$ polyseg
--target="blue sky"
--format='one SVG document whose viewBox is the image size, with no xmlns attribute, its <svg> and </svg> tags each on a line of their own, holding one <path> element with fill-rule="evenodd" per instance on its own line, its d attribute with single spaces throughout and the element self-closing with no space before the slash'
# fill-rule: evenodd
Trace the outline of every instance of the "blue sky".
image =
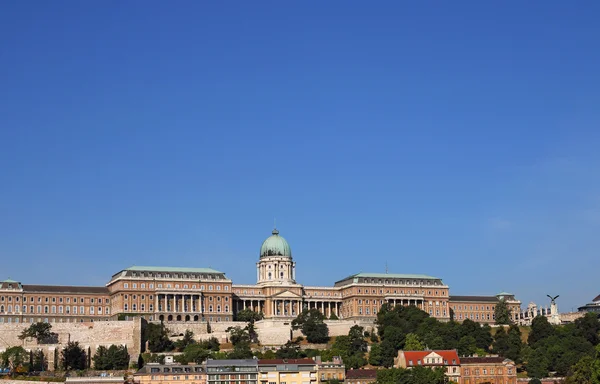
<svg viewBox="0 0 600 384">
<path fill-rule="evenodd" d="M 131 265 L 209 266 L 226 272 L 236 283 L 253 283 L 260 244 L 270 233 L 274 220 L 293 248 L 300 283 L 323 286 L 356 272 L 385 272 L 423 273 L 441 277 L 454 294 L 491 294 L 511 290 L 524 302 L 548 303 L 545 294 L 560 294 L 559 307 L 564 311 L 590 301 L 597 293 L 600 240 L 600 66 L 598 2 L 375 2 L 214 2 L 198 1 L 1 2 L 0 19 L 0 275 L 34 284 L 103 284 L 117 271 Z"/>
</svg>

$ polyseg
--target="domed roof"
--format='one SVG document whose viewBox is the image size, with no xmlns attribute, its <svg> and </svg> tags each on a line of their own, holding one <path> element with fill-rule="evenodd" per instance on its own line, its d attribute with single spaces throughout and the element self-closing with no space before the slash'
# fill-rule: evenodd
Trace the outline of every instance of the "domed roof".
<svg viewBox="0 0 600 384">
<path fill-rule="evenodd" d="M 260 257 L 273 256 L 283 256 L 292 257 L 291 248 L 288 243 L 283 237 L 279 235 L 279 231 L 275 228 L 272 232 L 272 235 L 266 239 L 263 243 L 261 247 L 260 253 Z"/>
</svg>

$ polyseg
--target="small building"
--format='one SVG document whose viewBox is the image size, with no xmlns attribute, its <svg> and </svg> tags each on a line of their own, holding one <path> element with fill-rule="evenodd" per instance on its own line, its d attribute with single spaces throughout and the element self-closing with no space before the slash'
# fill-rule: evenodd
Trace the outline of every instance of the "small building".
<svg viewBox="0 0 600 384">
<path fill-rule="evenodd" d="M 306 384 L 317 383 L 317 362 L 311 359 L 264 359 L 258 361 L 259 378 L 260 384 Z"/>
<path fill-rule="evenodd" d="M 332 380 L 336 380 L 342 383 L 345 379 L 345 366 L 343 362 L 341 357 L 337 356 L 333 357 L 331 362 L 322 362 L 320 355 L 314 359 L 317 364 L 317 371 L 318 383 L 326 383 Z"/>
<path fill-rule="evenodd" d="M 461 361 L 459 358 L 456 350 L 436 350 L 414 351 L 403 351 L 399 351 L 394 365 L 398 368 L 405 368 L 409 369 L 416 366 L 422 366 L 432 368 L 444 368 L 446 377 L 451 381 L 458 382 L 460 375 L 460 367 Z"/>
<path fill-rule="evenodd" d="M 377 369 L 351 369 L 346 372 L 346 384 L 370 384 L 374 383 L 377 379 Z"/>
<path fill-rule="evenodd" d="M 148 363 L 134 374 L 134 382 L 141 384 L 155 384 L 175 382 L 179 384 L 206 384 L 207 378 L 205 370 L 203 366 L 198 364 L 190 364 L 186 365 L 178 364 L 170 364 Z"/>
<path fill-rule="evenodd" d="M 497 356 L 487 356 L 485 357 L 465 357 L 461 358 L 461 367 L 460 384 L 478 384 L 482 383 L 501 384 L 517 384 L 517 377 L 515 364 L 512 360 Z"/>
<path fill-rule="evenodd" d="M 243 359 L 217 360 L 208 359 L 206 363 L 207 384 L 257 384 L 258 374 L 258 359 Z"/>
</svg>

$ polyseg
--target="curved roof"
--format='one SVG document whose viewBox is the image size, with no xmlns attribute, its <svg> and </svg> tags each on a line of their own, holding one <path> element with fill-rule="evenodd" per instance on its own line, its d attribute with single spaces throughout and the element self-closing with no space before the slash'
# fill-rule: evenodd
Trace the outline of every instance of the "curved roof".
<svg viewBox="0 0 600 384">
<path fill-rule="evenodd" d="M 272 235 L 265 240 L 262 244 L 260 251 L 260 257 L 277 256 L 281 256 L 292 257 L 291 248 L 288 243 L 283 237 L 279 235 L 279 231 L 275 228 L 272 232 Z"/>
</svg>

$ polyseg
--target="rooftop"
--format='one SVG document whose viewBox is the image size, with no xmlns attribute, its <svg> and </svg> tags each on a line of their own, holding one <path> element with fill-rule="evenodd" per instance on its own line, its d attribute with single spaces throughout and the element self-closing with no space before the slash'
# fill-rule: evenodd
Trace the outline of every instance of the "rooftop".
<svg viewBox="0 0 600 384">
<path fill-rule="evenodd" d="M 60 293 L 87 294 L 104 294 L 108 295 L 110 293 L 106 287 L 82 286 L 65 286 L 43 285 L 31 285 L 23 284 L 22 286 L 24 292 L 37 292 Z"/>
<path fill-rule="evenodd" d="M 314 360 L 307 358 L 304 359 L 262 359 L 258 361 L 259 366 L 260 365 L 279 365 L 284 364 L 305 365 L 315 365 L 317 364 Z"/>
<path fill-rule="evenodd" d="M 463 357 L 459 360 L 461 360 L 461 364 L 472 364 L 493 363 L 502 363 L 506 361 L 508 362 L 512 362 L 512 361 L 503 357 L 497 356 L 486 356 L 482 357 Z"/>
<path fill-rule="evenodd" d="M 498 297 L 494 296 L 455 296 L 453 295 L 449 297 L 449 301 L 452 303 L 453 302 L 491 302 L 496 303 L 499 301 Z"/>
<path fill-rule="evenodd" d="M 202 268 L 180 267 L 171 267 L 149 266 L 132 266 L 123 270 L 129 271 L 152 272 L 160 272 L 183 273 L 224 273 L 210 268 Z"/>
<path fill-rule="evenodd" d="M 208 359 L 206 362 L 206 366 L 217 367 L 221 367 L 242 366 L 256 366 L 258 361 L 257 359 L 230 359 L 220 360 Z"/>
<path fill-rule="evenodd" d="M 376 379 L 377 377 L 377 369 L 351 369 L 346 371 L 346 379 Z"/>
<path fill-rule="evenodd" d="M 435 280 L 439 280 L 439 278 L 427 275 L 419 274 L 405 274 L 383 273 L 365 273 L 361 272 L 347 277 L 338 281 L 339 282 L 354 278 L 360 277 L 367 278 L 375 278 L 408 279 L 422 279 Z"/>
</svg>

